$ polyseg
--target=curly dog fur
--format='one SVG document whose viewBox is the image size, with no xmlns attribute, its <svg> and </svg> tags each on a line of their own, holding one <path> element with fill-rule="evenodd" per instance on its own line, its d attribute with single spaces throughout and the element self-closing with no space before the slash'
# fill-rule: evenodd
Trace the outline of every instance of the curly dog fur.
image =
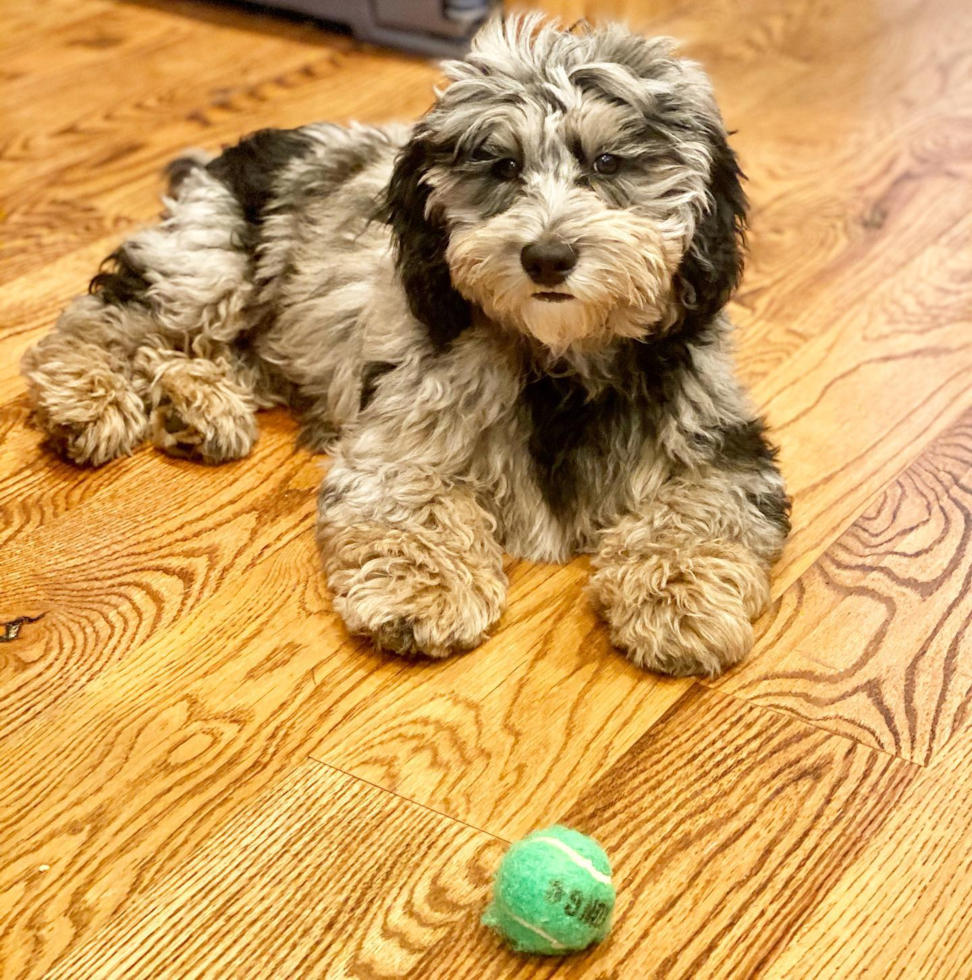
<svg viewBox="0 0 972 980">
<path fill-rule="evenodd" d="M 725 306 L 741 275 L 745 205 L 740 172 L 706 76 L 663 39 L 643 39 L 617 26 L 571 32 L 530 15 L 487 24 L 466 59 L 443 66 L 449 81 L 426 116 L 413 126 L 365 127 L 322 124 L 258 132 L 213 158 L 197 152 L 175 162 L 162 222 L 129 238 L 23 362 L 37 420 L 58 450 L 77 463 L 100 465 L 150 439 L 163 451 L 214 463 L 246 456 L 257 437 L 257 411 L 284 402 L 300 415 L 305 442 L 334 456 L 319 498 L 318 539 L 336 606 L 350 629 L 402 654 L 444 655 L 476 646 L 500 618 L 506 597 L 501 550 L 545 562 L 593 553 L 592 597 L 618 646 L 640 666 L 673 674 L 716 674 L 745 655 L 752 644 L 751 621 L 767 603 L 769 571 L 788 532 L 788 499 L 764 430 L 735 378 Z"/>
</svg>

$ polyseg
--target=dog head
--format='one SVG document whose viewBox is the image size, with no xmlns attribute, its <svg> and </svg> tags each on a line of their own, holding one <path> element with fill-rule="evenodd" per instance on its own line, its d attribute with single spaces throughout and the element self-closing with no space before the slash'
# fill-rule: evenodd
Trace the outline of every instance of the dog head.
<svg viewBox="0 0 972 980">
<path fill-rule="evenodd" d="M 740 173 L 706 77 L 695 64 L 674 57 L 668 39 L 645 40 L 618 26 L 576 33 L 561 31 L 533 15 L 489 23 L 479 34 L 467 59 L 444 65 L 449 82 L 398 158 L 388 190 L 388 215 L 397 239 L 400 274 L 413 311 L 437 339 L 446 339 L 468 322 L 470 304 L 479 306 L 493 321 L 531 336 L 555 353 L 668 331 L 676 324 L 710 319 L 726 302 L 740 275 L 745 204 Z"/>
</svg>

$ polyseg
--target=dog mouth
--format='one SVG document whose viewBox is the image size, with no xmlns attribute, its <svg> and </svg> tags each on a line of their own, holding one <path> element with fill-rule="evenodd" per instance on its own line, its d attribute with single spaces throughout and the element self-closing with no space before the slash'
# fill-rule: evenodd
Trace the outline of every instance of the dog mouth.
<svg viewBox="0 0 972 980">
<path fill-rule="evenodd" d="M 533 294 L 533 298 L 540 300 L 544 302 L 557 303 L 572 300 L 575 298 L 572 294 L 564 292 L 541 291 Z"/>
</svg>

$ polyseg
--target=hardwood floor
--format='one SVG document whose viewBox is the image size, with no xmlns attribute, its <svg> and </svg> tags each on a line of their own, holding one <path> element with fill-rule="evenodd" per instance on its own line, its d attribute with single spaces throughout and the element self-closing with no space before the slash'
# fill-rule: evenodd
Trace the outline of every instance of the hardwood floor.
<svg viewBox="0 0 972 980">
<path fill-rule="evenodd" d="M 443 663 L 404 664 L 345 636 L 321 582 L 311 529 L 322 460 L 294 447 L 294 426 L 284 413 L 268 413 L 250 459 L 209 469 L 146 450 L 93 472 L 55 460 L 30 427 L 17 362 L 126 231 L 154 217 L 164 161 L 188 145 L 215 148 L 254 128 L 324 119 L 414 118 L 429 104 L 436 67 L 296 23 L 203 3 L 105 0 L 1 0 L 0 63 L 0 622 L 44 614 L 0 650 L 0 979 L 341 977 L 788 980 L 971 980 L 972 964 L 972 484 L 972 7 L 963 0 L 657 0 L 548 0 L 565 18 L 621 16 L 643 32 L 674 34 L 711 72 L 749 179 L 754 208 L 749 269 L 735 304 L 742 372 L 774 428 L 795 502 L 794 529 L 752 659 L 716 683 L 647 676 L 616 655 L 584 598 L 585 561 L 559 568 L 510 562 L 511 605 L 496 636 L 475 654 Z M 477 923 L 503 842 L 560 819 L 598 836 L 614 859 L 619 893 L 616 929 L 601 948 L 563 962 L 514 957 Z"/>
</svg>

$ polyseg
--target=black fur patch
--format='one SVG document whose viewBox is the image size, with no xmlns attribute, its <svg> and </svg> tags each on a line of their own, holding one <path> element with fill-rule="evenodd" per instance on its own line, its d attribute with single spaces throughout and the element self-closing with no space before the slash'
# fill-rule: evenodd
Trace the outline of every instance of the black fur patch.
<svg viewBox="0 0 972 980">
<path fill-rule="evenodd" d="M 776 493 L 748 494 L 750 501 L 765 518 L 779 529 L 784 536 L 789 535 L 791 527 L 790 515 L 791 511 L 791 501 L 784 491 Z"/>
<path fill-rule="evenodd" d="M 579 489 L 583 484 L 579 470 L 585 457 L 600 458 L 606 466 L 612 459 L 607 447 L 615 429 L 622 421 L 626 398 L 614 387 L 601 392 L 596 398 L 590 399 L 586 390 L 575 377 L 543 375 L 525 385 L 523 396 L 531 423 L 531 430 L 528 446 L 539 488 L 548 506 L 557 517 L 566 521 L 584 502 L 577 500 Z"/>
<path fill-rule="evenodd" d="M 655 432 L 663 410 L 684 380 L 684 373 L 692 369 L 691 346 L 710 343 L 711 331 L 695 325 L 692 335 L 682 330 L 651 342 L 628 341 L 617 360 L 617 376 L 613 384 L 592 397 L 577 376 L 543 375 L 525 385 L 523 397 L 532 428 L 528 445 L 540 491 L 554 514 L 568 520 L 577 509 L 596 506 L 596 501 L 580 500 L 581 488 L 589 484 L 581 471 L 586 467 L 596 467 L 621 481 L 629 462 L 618 458 L 617 446 L 649 438 Z"/>
<path fill-rule="evenodd" d="M 437 158 L 453 155 L 447 147 L 433 147 L 430 139 L 420 131 L 397 157 L 381 216 L 391 225 L 395 237 L 398 268 L 412 314 L 426 327 L 433 345 L 442 351 L 470 324 L 470 305 L 453 287 L 446 259 L 447 231 L 434 217 L 425 215 L 430 191 L 423 178 Z"/>
<path fill-rule="evenodd" d="M 620 358 L 616 382 L 592 398 L 577 377 L 544 375 L 526 384 L 522 395 L 532 428 L 528 445 L 540 491 L 554 515 L 568 522 L 578 510 L 596 506 L 596 501 L 582 499 L 583 488 L 591 483 L 582 470 L 596 467 L 608 480 L 624 478 L 629 464 L 618 457 L 618 447 L 647 441 L 654 437 L 666 408 L 693 368 L 691 346 L 711 343 L 711 331 L 697 328 L 691 338 L 678 334 L 649 343 L 630 342 L 628 352 Z M 778 451 L 766 439 L 764 423 L 758 418 L 708 434 L 704 444 L 715 467 L 729 471 L 774 469 Z M 790 499 L 781 491 L 749 495 L 754 506 L 785 535 L 790 531 Z"/>
<path fill-rule="evenodd" d="M 697 226 L 691 243 L 676 274 L 685 320 L 705 324 L 726 305 L 743 272 L 747 202 L 742 186 L 744 176 L 724 134 L 712 130 L 709 134 L 712 156 L 709 192 L 713 204 Z"/>
<path fill-rule="evenodd" d="M 765 436 L 766 430 L 765 423 L 759 418 L 740 423 L 722 427 L 712 434 L 710 441 L 714 448 L 714 462 L 720 469 L 736 469 L 757 467 L 761 464 L 770 464 L 774 462 L 778 454 L 777 450 L 769 444 Z"/>
<path fill-rule="evenodd" d="M 375 394 L 379 379 L 397 367 L 395 363 L 378 361 L 365 363 L 363 370 L 360 395 L 359 410 L 363 412 Z"/>
<path fill-rule="evenodd" d="M 89 285 L 89 293 L 100 295 L 105 302 L 115 305 L 121 305 L 133 302 L 146 303 L 146 292 L 150 285 L 144 273 L 144 267 L 138 263 L 123 245 L 102 262 L 101 271 L 93 277 Z"/>
<path fill-rule="evenodd" d="M 298 130 L 264 129 L 245 138 L 235 145 L 224 150 L 221 155 L 206 166 L 209 172 L 227 186 L 239 202 L 248 224 L 259 225 L 267 206 L 273 198 L 275 185 L 280 172 L 294 159 L 306 153 L 311 145 L 308 136 Z"/>
<path fill-rule="evenodd" d="M 767 440 L 765 424 L 762 419 L 756 418 L 735 425 L 725 426 L 713 433 L 710 442 L 712 449 L 714 466 L 724 470 L 765 470 L 775 467 L 779 451 Z M 752 493 L 748 495 L 750 500 L 766 519 L 780 528 L 784 535 L 789 534 L 791 501 L 782 489 L 774 493 Z"/>
</svg>

